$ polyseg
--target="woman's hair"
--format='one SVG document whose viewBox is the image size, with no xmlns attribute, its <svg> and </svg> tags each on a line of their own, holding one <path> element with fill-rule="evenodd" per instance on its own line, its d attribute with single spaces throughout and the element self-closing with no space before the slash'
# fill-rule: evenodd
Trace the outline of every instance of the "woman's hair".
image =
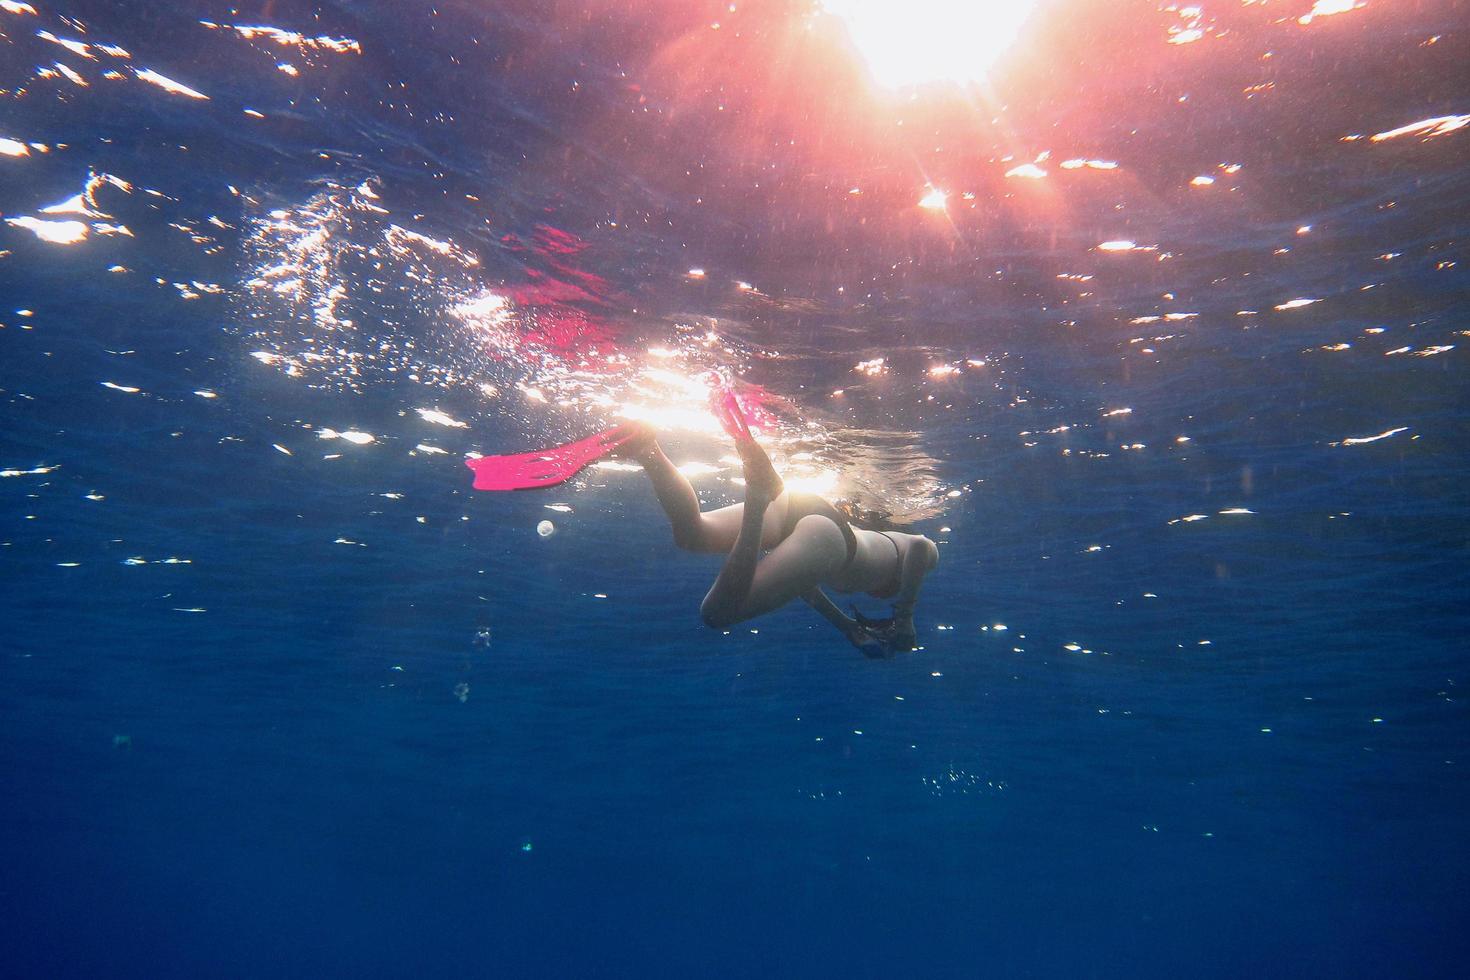
<svg viewBox="0 0 1470 980">
<path fill-rule="evenodd" d="M 903 530 L 890 513 L 878 510 L 865 508 L 853 500 L 842 499 L 834 502 L 833 506 L 841 513 L 850 524 L 867 530 L 878 531 L 898 531 Z"/>
</svg>

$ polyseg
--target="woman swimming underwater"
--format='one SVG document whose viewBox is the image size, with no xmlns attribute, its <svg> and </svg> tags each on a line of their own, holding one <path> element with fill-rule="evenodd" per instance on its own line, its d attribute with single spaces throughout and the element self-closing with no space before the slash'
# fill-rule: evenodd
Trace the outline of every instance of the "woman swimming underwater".
<svg viewBox="0 0 1470 980">
<path fill-rule="evenodd" d="M 733 435 L 744 467 L 745 502 L 702 513 L 694 489 L 661 450 L 653 428 L 637 422 L 630 427 L 634 435 L 616 450 L 618 456 L 641 463 L 671 524 L 676 545 L 686 550 L 729 555 L 701 605 L 701 617 L 708 626 L 719 630 L 780 608 L 798 596 L 824 617 L 868 657 L 883 657 L 915 648 L 914 608 L 924 577 L 938 564 L 938 547 L 926 536 L 856 527 L 834 505 L 814 494 L 787 490 L 768 457 L 749 432 L 737 408 L 729 404 L 716 408 L 727 431 Z M 845 616 L 823 590 L 824 586 L 843 593 L 866 592 L 876 598 L 893 599 L 893 618 L 876 621 Z"/>
</svg>

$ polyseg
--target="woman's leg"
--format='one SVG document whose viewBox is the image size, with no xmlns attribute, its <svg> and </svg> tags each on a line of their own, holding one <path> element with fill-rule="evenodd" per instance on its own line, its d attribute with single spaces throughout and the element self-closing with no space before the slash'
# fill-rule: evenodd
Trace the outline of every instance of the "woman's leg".
<svg viewBox="0 0 1470 980">
<path fill-rule="evenodd" d="M 636 456 L 652 484 L 656 495 L 670 523 L 676 545 L 686 550 L 699 551 L 726 550 L 718 547 L 717 536 L 707 532 L 697 497 L 690 483 L 666 456 L 651 435 L 636 447 Z M 733 534 L 729 543 L 733 545 Z"/>
<path fill-rule="evenodd" d="M 746 498 L 737 537 L 721 570 L 701 605 L 701 618 L 712 628 L 722 628 L 780 607 L 819 583 L 846 560 L 846 544 L 837 525 L 827 518 L 811 514 L 799 520 L 795 529 L 762 561 L 760 551 L 768 503 L 783 496 L 784 486 L 764 451 L 751 438 L 736 441 L 744 464 Z"/>
<path fill-rule="evenodd" d="M 838 526 L 829 518 L 819 515 L 807 515 L 800 520 L 791 534 L 762 559 L 753 541 L 758 540 L 760 521 L 743 521 L 735 546 L 701 606 L 701 617 L 708 626 L 721 629 L 777 609 L 818 586 L 836 572 L 847 559 L 846 542 Z"/>
<path fill-rule="evenodd" d="M 696 494 L 687 478 L 677 469 L 660 448 L 651 428 L 646 433 L 633 441 L 619 454 L 635 459 L 641 464 L 670 523 L 676 545 L 685 550 L 709 553 L 725 553 L 732 550 L 740 533 L 744 506 L 739 504 L 701 513 Z M 785 495 L 779 495 L 766 512 L 766 546 L 773 546 L 785 516 Z"/>
</svg>

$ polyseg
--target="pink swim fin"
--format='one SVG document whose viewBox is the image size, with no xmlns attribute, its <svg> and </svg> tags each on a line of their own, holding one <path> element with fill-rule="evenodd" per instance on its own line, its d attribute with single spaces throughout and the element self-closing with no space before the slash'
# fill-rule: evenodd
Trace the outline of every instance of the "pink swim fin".
<svg viewBox="0 0 1470 980">
<path fill-rule="evenodd" d="M 733 392 L 726 389 L 717 389 L 711 393 L 710 402 L 711 410 L 727 434 L 737 442 L 750 441 L 753 437 L 745 419 L 742 407 Z"/>
<path fill-rule="evenodd" d="M 571 478 L 588 465 L 609 455 L 636 435 L 633 427 L 624 424 L 572 443 L 527 453 L 483 457 L 464 461 L 474 473 L 473 489 L 486 491 L 514 490 L 554 486 Z"/>
</svg>

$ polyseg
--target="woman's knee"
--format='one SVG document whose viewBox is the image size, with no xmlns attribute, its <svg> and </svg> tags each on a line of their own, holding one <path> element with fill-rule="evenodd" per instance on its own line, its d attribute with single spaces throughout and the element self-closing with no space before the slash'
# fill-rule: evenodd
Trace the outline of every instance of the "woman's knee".
<svg viewBox="0 0 1470 980">
<path fill-rule="evenodd" d="M 709 628 L 719 630 L 726 630 L 739 622 L 738 617 L 732 614 L 730 610 L 722 608 L 707 596 L 701 604 L 700 613 L 701 620 Z"/>
<path fill-rule="evenodd" d="M 674 543 L 679 549 L 692 552 L 699 552 L 704 550 L 703 545 L 704 537 L 702 528 L 697 525 L 693 527 L 681 526 L 674 526 L 673 531 Z"/>
</svg>

